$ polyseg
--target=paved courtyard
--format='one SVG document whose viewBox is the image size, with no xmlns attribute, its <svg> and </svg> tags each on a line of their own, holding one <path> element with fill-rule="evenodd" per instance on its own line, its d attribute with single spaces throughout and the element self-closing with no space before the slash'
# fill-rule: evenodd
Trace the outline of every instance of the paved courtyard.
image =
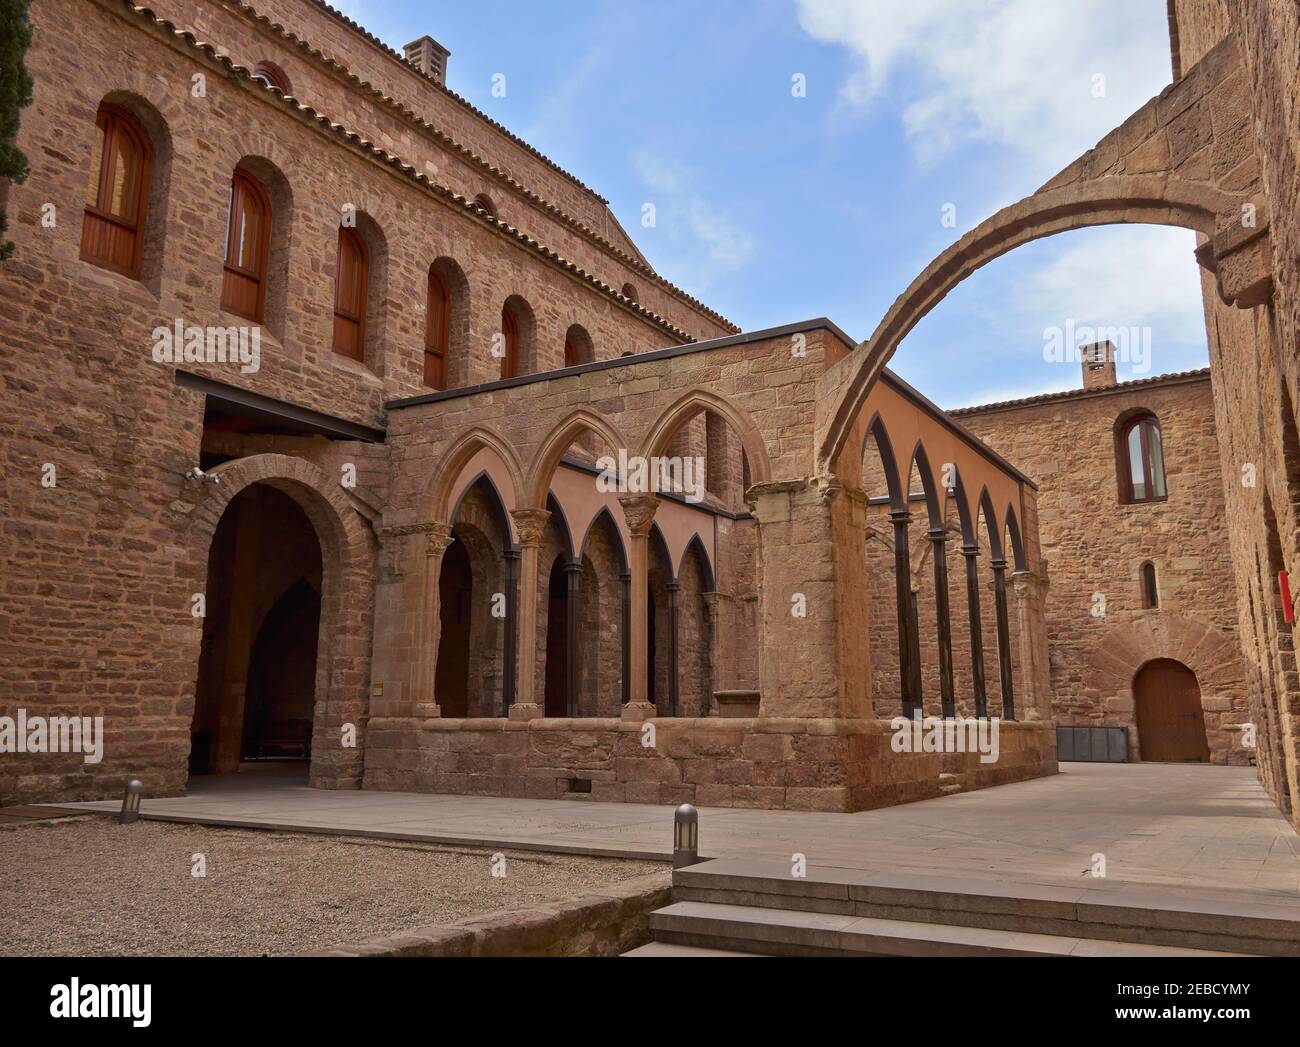
<svg viewBox="0 0 1300 1047">
<path fill-rule="evenodd" d="M 789 862 L 794 854 L 805 854 L 810 867 L 857 869 L 890 874 L 1037 884 L 1254 906 L 1280 906 L 1300 912 L 1300 838 L 1266 798 L 1253 769 L 1209 766 L 1069 764 L 1055 777 L 858 814 L 828 814 L 761 810 L 705 809 L 700 812 L 701 856 Z M 189 797 L 145 800 L 146 818 L 203 824 L 301 830 L 581 854 L 666 859 L 671 855 L 672 808 L 573 801 L 546 801 L 398 793 L 314 791 L 284 774 L 255 773 L 194 781 Z M 69 805 L 88 810 L 115 810 L 116 801 Z M 1095 854 L 1105 857 L 1106 877 L 1090 875 Z"/>
</svg>

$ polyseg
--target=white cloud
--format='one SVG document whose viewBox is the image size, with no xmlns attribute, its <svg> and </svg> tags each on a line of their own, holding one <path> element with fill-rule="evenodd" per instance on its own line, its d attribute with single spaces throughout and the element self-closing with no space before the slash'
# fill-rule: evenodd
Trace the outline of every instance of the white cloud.
<svg viewBox="0 0 1300 1047">
<path fill-rule="evenodd" d="M 1082 153 L 1169 82 L 1169 62 L 1151 59 L 1169 54 L 1165 5 L 1148 0 L 1142 6 L 1127 0 L 945 0 L 796 0 L 801 27 L 813 38 L 846 47 L 858 57 L 861 66 L 840 89 L 845 105 L 865 107 L 887 91 L 899 97 L 888 108 L 901 109 L 904 131 L 921 161 L 936 161 L 972 139 L 1011 148 L 1050 175 Z M 1105 97 L 1094 97 L 1094 79 L 1105 76 Z"/>
<path fill-rule="evenodd" d="M 1199 269 L 1192 255 L 1197 241 L 1191 231 L 1151 226 L 1111 227 L 1072 236 L 1056 256 L 1030 273 L 1016 298 L 1016 307 L 1028 322 L 1044 327 L 1072 320 L 1078 325 L 1113 327 L 1150 327 L 1157 366 L 1161 346 L 1204 344 L 1205 330 Z"/>
<path fill-rule="evenodd" d="M 729 213 L 695 189 L 698 180 L 691 170 L 680 162 L 643 147 L 632 154 L 632 166 L 650 193 L 649 201 L 656 209 L 656 226 L 641 236 L 643 249 L 651 244 L 656 230 L 677 247 L 679 257 L 664 265 L 673 270 L 675 281 L 696 289 L 707 288 L 714 277 L 742 269 L 752 259 L 755 249 L 754 239 Z"/>
</svg>

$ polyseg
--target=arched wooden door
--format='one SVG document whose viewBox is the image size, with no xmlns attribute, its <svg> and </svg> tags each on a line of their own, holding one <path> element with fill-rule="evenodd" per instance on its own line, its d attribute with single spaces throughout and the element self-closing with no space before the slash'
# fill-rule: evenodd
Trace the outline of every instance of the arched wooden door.
<svg viewBox="0 0 1300 1047">
<path fill-rule="evenodd" d="M 1195 676 L 1183 663 L 1162 658 L 1149 663 L 1140 670 L 1134 682 L 1134 692 L 1141 759 L 1147 762 L 1209 762 L 1209 749 L 1199 687 Z"/>
</svg>

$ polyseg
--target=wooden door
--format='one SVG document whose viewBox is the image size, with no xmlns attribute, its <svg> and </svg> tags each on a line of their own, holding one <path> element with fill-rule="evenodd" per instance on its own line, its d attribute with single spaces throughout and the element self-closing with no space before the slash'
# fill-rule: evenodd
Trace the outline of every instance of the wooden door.
<svg viewBox="0 0 1300 1047">
<path fill-rule="evenodd" d="M 1134 691 L 1141 758 L 1147 762 L 1209 762 L 1209 750 L 1199 688 L 1194 674 L 1183 664 L 1171 660 L 1157 660 L 1146 665 L 1139 673 L 1134 683 Z"/>
</svg>

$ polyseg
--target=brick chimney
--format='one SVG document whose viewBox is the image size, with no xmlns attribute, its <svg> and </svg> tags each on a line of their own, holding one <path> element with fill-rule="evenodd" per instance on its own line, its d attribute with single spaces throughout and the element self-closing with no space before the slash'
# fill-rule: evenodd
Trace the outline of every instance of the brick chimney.
<svg viewBox="0 0 1300 1047">
<path fill-rule="evenodd" d="M 406 61 L 445 87 L 447 63 L 450 52 L 430 37 L 426 35 L 406 44 L 403 50 Z"/>
<path fill-rule="evenodd" d="M 1083 386 L 1085 390 L 1107 388 L 1117 385 L 1116 348 L 1110 340 L 1083 346 L 1080 351 L 1082 360 Z"/>
</svg>

